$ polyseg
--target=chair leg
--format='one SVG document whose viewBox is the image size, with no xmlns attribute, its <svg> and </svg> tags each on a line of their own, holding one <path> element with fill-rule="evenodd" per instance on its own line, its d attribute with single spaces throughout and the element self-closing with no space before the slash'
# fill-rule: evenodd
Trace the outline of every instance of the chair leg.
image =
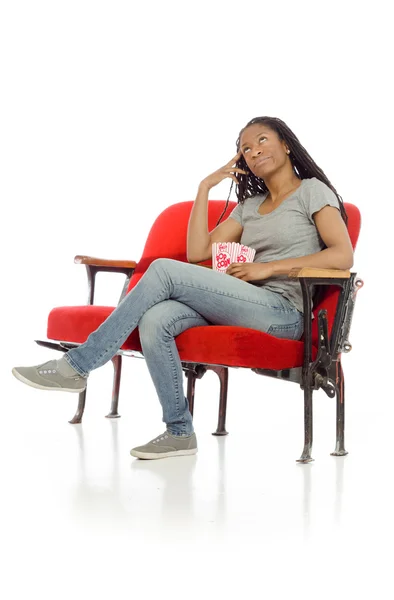
<svg viewBox="0 0 394 600">
<path fill-rule="evenodd" d="M 344 375 L 340 359 L 336 363 L 336 413 L 337 411 L 336 420 L 336 446 L 335 451 L 330 454 L 333 456 L 343 456 L 348 454 L 344 446 L 344 432 L 345 410 L 345 388 Z"/>
<path fill-rule="evenodd" d="M 193 418 L 194 407 L 195 385 L 197 376 L 194 372 L 189 370 L 187 373 L 187 398 L 189 406 L 189 410 Z"/>
<path fill-rule="evenodd" d="M 113 386 L 111 406 L 110 413 L 106 415 L 106 418 L 120 418 L 120 415 L 118 413 L 118 409 L 119 393 L 121 377 L 122 363 L 122 355 L 116 355 L 111 359 L 114 369 L 114 373 Z"/>
<path fill-rule="evenodd" d="M 228 367 L 217 367 L 209 366 L 209 369 L 213 371 L 218 375 L 220 382 L 220 396 L 218 416 L 218 423 L 216 432 L 212 433 L 212 435 L 220 436 L 229 435 L 225 428 L 226 416 L 227 404 L 228 382 Z"/>
<path fill-rule="evenodd" d="M 304 385 L 304 447 L 303 452 L 300 459 L 297 460 L 297 462 L 304 463 L 308 463 L 315 460 L 311 458 L 311 454 L 313 439 L 313 407 L 312 403 L 313 395 L 313 390 L 309 375 L 308 374 L 306 383 Z"/>
<path fill-rule="evenodd" d="M 69 422 L 71 424 L 76 424 L 81 423 L 85 408 L 86 396 L 87 389 L 86 387 L 84 391 L 79 393 L 79 397 L 77 410 L 74 416 Z"/>
</svg>

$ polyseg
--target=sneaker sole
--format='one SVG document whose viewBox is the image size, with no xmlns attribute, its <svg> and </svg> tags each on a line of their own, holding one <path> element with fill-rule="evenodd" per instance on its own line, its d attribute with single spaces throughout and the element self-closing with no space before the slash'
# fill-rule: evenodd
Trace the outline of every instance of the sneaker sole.
<svg viewBox="0 0 394 600">
<path fill-rule="evenodd" d="M 12 372 L 17 379 L 31 387 L 42 390 L 58 391 L 62 391 L 74 393 L 79 393 L 85 390 L 86 386 L 84 388 L 76 389 L 71 389 L 63 387 L 46 387 L 31 381 L 26 378 L 22 375 L 13 367 Z"/>
<path fill-rule="evenodd" d="M 168 452 L 164 453 L 150 453 L 138 451 L 131 450 L 130 453 L 132 456 L 143 459 L 157 459 L 169 457 L 189 455 L 193 455 L 197 453 L 197 448 L 192 449 L 182 450 Z"/>
</svg>

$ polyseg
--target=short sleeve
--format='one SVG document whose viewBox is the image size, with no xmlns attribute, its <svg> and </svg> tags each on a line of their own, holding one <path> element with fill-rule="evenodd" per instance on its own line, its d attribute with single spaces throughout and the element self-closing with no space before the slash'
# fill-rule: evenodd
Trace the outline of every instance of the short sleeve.
<svg viewBox="0 0 394 600">
<path fill-rule="evenodd" d="M 229 217 L 233 218 L 235 220 L 243 226 L 243 204 L 239 203 L 233 210 L 230 214 Z"/>
<path fill-rule="evenodd" d="M 335 194 L 327 185 L 316 178 L 310 179 L 310 184 L 306 187 L 303 199 L 306 213 L 311 222 L 314 223 L 313 214 L 319 211 L 327 205 L 334 207 L 340 210 L 338 199 Z"/>
</svg>

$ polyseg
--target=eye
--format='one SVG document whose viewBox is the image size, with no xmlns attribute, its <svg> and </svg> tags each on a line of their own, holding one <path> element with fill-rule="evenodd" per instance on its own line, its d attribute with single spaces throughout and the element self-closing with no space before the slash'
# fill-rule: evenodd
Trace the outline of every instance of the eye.
<svg viewBox="0 0 394 600">
<path fill-rule="evenodd" d="M 267 138 L 265 136 L 261 136 L 259 139 L 259 143 L 261 143 L 262 140 L 266 140 Z M 248 150 L 249 150 L 248 146 L 247 148 L 246 146 L 243 151 L 244 155 L 247 151 Z"/>
</svg>

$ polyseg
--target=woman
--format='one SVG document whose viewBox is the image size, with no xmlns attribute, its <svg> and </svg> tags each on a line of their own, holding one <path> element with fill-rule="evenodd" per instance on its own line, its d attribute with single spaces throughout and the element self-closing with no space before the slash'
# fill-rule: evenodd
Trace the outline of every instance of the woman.
<svg viewBox="0 0 394 600">
<path fill-rule="evenodd" d="M 248 327 L 283 338 L 300 339 L 303 331 L 303 310 L 301 289 L 298 281 L 288 279 L 287 274 L 294 267 L 306 266 L 326 268 L 349 269 L 353 263 L 353 252 L 346 226 L 346 214 L 340 196 L 285 123 L 278 118 L 261 117 L 251 120 L 240 133 L 237 143 L 237 155 L 223 167 L 202 181 L 190 216 L 187 241 L 187 255 L 189 263 L 197 263 L 210 258 L 212 244 L 219 241 L 240 242 L 257 250 L 253 263 L 231 264 L 227 270 L 228 277 L 200 266 L 169 259 L 157 259 L 151 264 L 142 278 L 100 327 L 90 335 L 85 343 L 67 353 L 59 360 L 52 360 L 39 366 L 14 368 L 13 373 L 21 381 L 35 388 L 79 392 L 85 390 L 88 374 L 111 359 L 134 329 L 138 326 L 143 353 L 162 406 L 166 431 L 146 444 L 130 451 L 133 456 L 150 459 L 193 454 L 197 453 L 197 443 L 190 412 L 183 388 L 183 373 L 174 338 L 189 328 L 212 324 Z M 208 233 L 207 208 L 209 191 L 228 176 L 237 184 L 238 205 L 227 219 Z"/>
</svg>

